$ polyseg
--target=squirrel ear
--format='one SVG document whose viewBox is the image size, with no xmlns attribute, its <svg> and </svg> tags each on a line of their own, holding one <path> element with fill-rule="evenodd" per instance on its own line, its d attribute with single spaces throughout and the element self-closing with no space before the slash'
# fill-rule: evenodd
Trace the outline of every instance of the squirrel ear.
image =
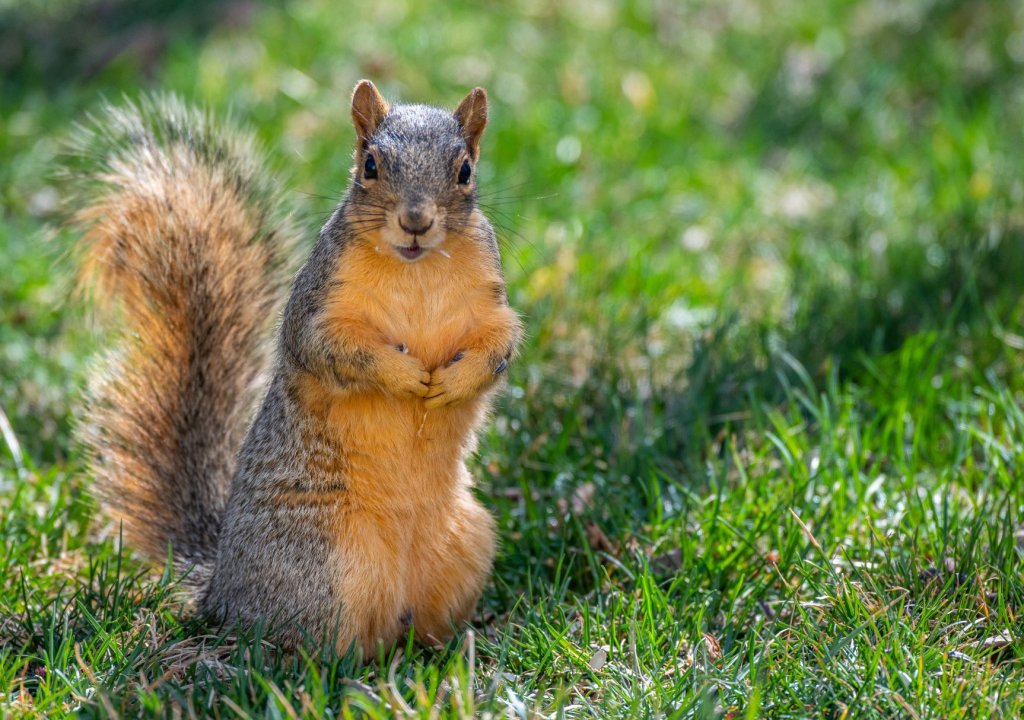
<svg viewBox="0 0 1024 720">
<path fill-rule="evenodd" d="M 373 135 L 382 120 L 389 111 L 389 106 L 372 82 L 364 79 L 357 84 L 352 95 L 351 110 L 353 121 L 359 140 L 366 141 Z"/>
<path fill-rule="evenodd" d="M 484 89 L 480 87 L 476 87 L 463 99 L 454 113 L 455 118 L 461 125 L 463 136 L 474 160 L 478 158 L 480 142 L 488 117 L 488 104 L 487 95 Z"/>
</svg>

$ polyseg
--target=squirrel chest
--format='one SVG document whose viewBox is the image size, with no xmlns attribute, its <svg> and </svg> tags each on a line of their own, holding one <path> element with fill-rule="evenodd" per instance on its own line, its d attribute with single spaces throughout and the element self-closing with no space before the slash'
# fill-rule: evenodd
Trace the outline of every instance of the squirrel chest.
<svg viewBox="0 0 1024 720">
<path fill-rule="evenodd" d="M 448 364 L 461 349 L 461 340 L 497 312 L 498 302 L 495 289 L 502 282 L 485 250 L 472 242 L 456 240 L 447 245 L 445 253 L 435 252 L 418 263 L 403 263 L 367 245 L 348 249 L 333 278 L 333 290 L 326 307 L 327 327 L 358 323 L 378 335 L 381 342 L 420 358 L 428 372 Z M 368 501 L 382 492 L 393 498 L 408 491 L 410 500 L 427 497 L 434 489 L 444 494 L 459 476 L 458 465 L 469 449 L 473 428 L 480 420 L 486 404 L 480 399 L 428 411 L 421 398 L 399 398 L 371 389 L 336 391 L 328 394 L 325 419 L 343 460 L 346 486 Z"/>
<path fill-rule="evenodd" d="M 366 250 L 356 250 L 353 262 L 345 263 L 336 276 L 339 285 L 331 303 L 350 317 L 353 313 L 379 332 L 383 341 L 394 346 L 404 346 L 409 353 L 421 360 L 429 372 L 445 364 L 460 350 L 459 343 L 463 336 L 485 317 L 494 301 L 478 263 L 472 269 L 460 267 L 471 264 L 464 258 L 446 257 L 437 252 L 416 264 L 408 264 L 389 258 L 368 258 Z"/>
</svg>

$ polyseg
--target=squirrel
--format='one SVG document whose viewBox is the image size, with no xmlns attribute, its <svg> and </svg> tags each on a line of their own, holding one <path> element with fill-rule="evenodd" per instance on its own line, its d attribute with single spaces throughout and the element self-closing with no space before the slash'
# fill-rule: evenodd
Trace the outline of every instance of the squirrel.
<svg viewBox="0 0 1024 720">
<path fill-rule="evenodd" d="M 121 524 L 126 541 L 157 563 L 171 556 L 202 616 L 222 623 L 265 624 L 281 647 L 324 641 L 371 657 L 410 631 L 423 641 L 441 641 L 472 614 L 490 572 L 495 552 L 495 522 L 474 495 L 466 460 L 523 333 L 520 317 L 509 305 L 495 232 L 477 205 L 477 169 L 488 112 L 487 93 L 476 87 L 452 112 L 425 105 L 389 105 L 370 81 L 362 80 L 351 95 L 351 113 L 357 135 L 350 185 L 296 276 L 281 313 L 289 256 L 295 237 L 253 138 L 167 96 L 111 109 L 79 137 L 77 212 L 84 279 L 101 309 L 115 307 L 123 333 L 91 381 L 78 434 L 89 455 L 100 503 Z M 273 320 L 280 313 L 275 353 L 270 352 Z"/>
</svg>

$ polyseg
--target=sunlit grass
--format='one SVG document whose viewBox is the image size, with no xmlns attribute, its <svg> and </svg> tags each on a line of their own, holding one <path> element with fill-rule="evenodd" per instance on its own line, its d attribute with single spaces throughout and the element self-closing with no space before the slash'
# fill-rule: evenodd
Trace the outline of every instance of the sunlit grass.
<svg viewBox="0 0 1024 720">
<path fill-rule="evenodd" d="M 1023 10 L 1010 2 L 727 2 L 430 4 L 390 0 L 351 6 L 310 0 L 260 5 L 213 26 L 189 21 L 187 4 L 166 25 L 168 44 L 154 59 L 139 45 L 89 75 L 72 58 L 57 71 L 34 54 L 0 85 L 0 405 L 10 424 L 0 448 L 0 714 L 303 716 L 494 714 L 645 717 L 1014 717 L 1024 712 L 1022 528 L 1024 273 Z M 73 123 L 106 99 L 158 86 L 255 126 L 273 156 L 309 242 L 345 187 L 353 139 L 346 108 L 352 85 L 365 75 L 395 99 L 453 105 L 474 84 L 488 87 L 493 104 L 481 171 L 485 207 L 501 230 L 511 298 L 526 320 L 530 338 L 475 463 L 481 496 L 498 518 L 503 547 L 475 619 L 441 649 L 405 644 L 363 668 L 331 651 L 283 657 L 254 630 L 241 635 L 190 620 L 173 579 L 117 551 L 117 531 L 97 515 L 70 431 L 77 397 L 100 339 L 73 293 L 54 162 Z"/>
</svg>

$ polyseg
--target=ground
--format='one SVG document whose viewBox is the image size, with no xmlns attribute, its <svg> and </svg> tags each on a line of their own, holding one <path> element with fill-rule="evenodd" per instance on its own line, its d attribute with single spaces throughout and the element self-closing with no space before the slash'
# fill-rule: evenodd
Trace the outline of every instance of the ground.
<svg viewBox="0 0 1024 720">
<path fill-rule="evenodd" d="M 37 0 L 0 10 L 0 507 L 0 714 L 283 716 L 420 715 L 752 717 L 1016 717 L 1024 711 L 1022 532 L 1024 437 L 1024 83 L 1024 5 L 1007 1 L 687 0 L 441 3 L 393 0 L 130 4 Z M 174 581 L 117 549 L 117 532 L 97 513 L 83 459 L 69 438 L 84 379 L 103 342 L 73 289 L 72 234 L 61 228 L 59 152 L 73 126 L 106 99 L 168 89 L 253 126 L 268 147 L 309 242 L 345 187 L 353 139 L 346 106 L 353 83 L 365 75 L 393 99 L 453 105 L 475 84 L 489 88 L 493 106 L 480 172 L 484 207 L 500 229 L 512 303 L 522 312 L 530 337 L 474 462 L 480 497 L 497 518 L 502 542 L 495 570 L 473 622 L 442 649 L 403 645 L 363 668 L 332 652 L 283 657 L 257 635 L 218 632 L 187 619 Z"/>
</svg>

